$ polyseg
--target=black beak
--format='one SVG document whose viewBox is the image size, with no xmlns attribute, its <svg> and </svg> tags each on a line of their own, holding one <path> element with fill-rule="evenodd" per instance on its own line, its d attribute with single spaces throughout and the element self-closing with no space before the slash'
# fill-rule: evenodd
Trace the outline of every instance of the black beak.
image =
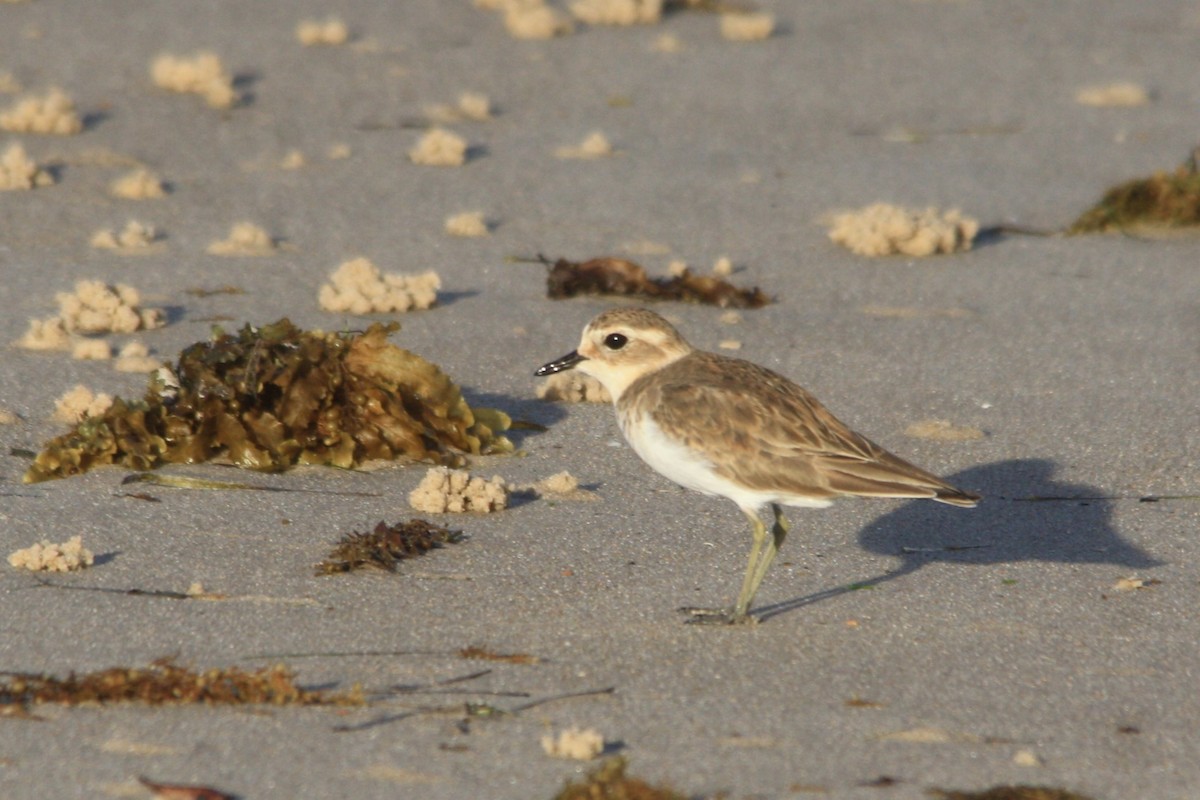
<svg viewBox="0 0 1200 800">
<path fill-rule="evenodd" d="M 587 359 L 576 351 L 571 352 L 538 368 L 534 374 L 539 377 L 550 375 L 573 368 L 579 363 Z"/>
</svg>

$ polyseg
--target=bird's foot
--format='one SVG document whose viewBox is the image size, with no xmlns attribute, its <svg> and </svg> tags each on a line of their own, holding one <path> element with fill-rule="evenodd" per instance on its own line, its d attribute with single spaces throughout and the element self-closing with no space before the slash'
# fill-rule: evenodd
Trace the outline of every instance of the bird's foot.
<svg viewBox="0 0 1200 800">
<path fill-rule="evenodd" d="M 728 607 L 716 608 L 682 607 L 678 610 L 689 617 L 684 624 L 709 625 L 757 625 L 758 619 L 745 613 L 739 615 L 735 613 L 733 609 Z"/>
</svg>

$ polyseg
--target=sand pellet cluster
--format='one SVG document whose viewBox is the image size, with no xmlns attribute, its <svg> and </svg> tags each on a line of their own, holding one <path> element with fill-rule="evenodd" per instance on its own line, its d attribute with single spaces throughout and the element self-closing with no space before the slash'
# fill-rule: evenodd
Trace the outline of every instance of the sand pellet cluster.
<svg viewBox="0 0 1200 800">
<path fill-rule="evenodd" d="M 596 131 L 591 133 L 578 145 L 561 146 L 555 150 L 555 157 L 561 159 L 579 159 L 583 160 L 596 159 L 611 156 L 615 152 L 613 147 L 603 132 Z"/>
<path fill-rule="evenodd" d="M 115 358 L 113 366 L 118 372 L 139 373 L 147 373 L 158 369 L 163 366 L 163 362 L 159 359 L 152 357 L 149 349 L 144 343 L 137 341 L 130 341 L 124 345 Z"/>
<path fill-rule="evenodd" d="M 562 471 L 534 484 L 533 487 L 538 493 L 562 495 L 570 494 L 578 490 L 579 486 L 578 480 L 568 471 Z"/>
<path fill-rule="evenodd" d="M 431 121 L 440 124 L 450 124 L 466 120 L 480 122 L 492 119 L 493 111 L 491 100 L 487 95 L 476 92 L 463 92 L 455 105 L 441 104 L 431 106 L 426 109 L 426 114 Z"/>
<path fill-rule="evenodd" d="M 72 351 L 76 358 L 92 359 L 112 357 L 107 345 L 86 344 L 86 340 L 76 342 L 75 334 L 122 333 L 159 328 L 165 324 L 165 317 L 160 309 L 140 307 L 140 294 L 133 287 L 121 284 L 112 287 L 100 281 L 84 280 L 78 282 L 73 292 L 61 292 L 56 294 L 60 312 L 57 316 L 45 319 L 30 319 L 27 331 L 16 343 L 17 347 L 37 351 Z"/>
<path fill-rule="evenodd" d="M 212 255 L 235 257 L 243 256 L 252 257 L 272 256 L 277 250 L 277 243 L 266 230 L 252 222 L 242 221 L 233 225 L 226 239 L 213 241 L 205 250 Z"/>
<path fill-rule="evenodd" d="M 775 27 L 775 20 L 772 14 L 764 12 L 731 12 L 720 14 L 720 32 L 722 37 L 729 41 L 746 42 L 765 40 L 771 36 Z"/>
<path fill-rule="evenodd" d="M 125 285 L 110 286 L 100 281 L 83 280 L 77 283 L 74 292 L 61 292 L 56 295 L 60 310 L 58 316 L 45 319 L 31 319 L 27 331 L 15 345 L 21 348 L 38 351 L 59 351 L 74 350 L 76 345 L 71 334 L 124 333 L 161 327 L 166 323 L 162 310 L 141 307 L 139 293 L 132 287 Z M 105 358 L 97 347 L 83 345 L 77 358 Z"/>
<path fill-rule="evenodd" d="M 25 190 L 52 185 L 55 181 L 52 174 L 30 159 L 22 145 L 18 143 L 11 143 L 0 156 L 0 191 Z"/>
<path fill-rule="evenodd" d="M 466 160 L 468 145 L 465 139 L 452 131 L 439 127 L 435 127 L 426 132 L 409 152 L 410 161 L 415 164 L 433 166 L 461 166 Z"/>
<path fill-rule="evenodd" d="M 140 296 L 137 290 L 130 286 L 122 284 L 111 286 L 100 281 L 85 280 L 77 282 L 74 292 L 64 292 L 56 294 L 64 327 L 68 332 L 89 333 L 125 333 L 162 327 L 165 323 L 163 312 L 158 309 L 147 309 L 140 306 Z"/>
<path fill-rule="evenodd" d="M 651 50 L 658 53 L 671 54 L 680 53 L 683 49 L 683 43 L 676 35 L 670 32 L 665 32 L 656 37 L 650 46 Z"/>
<path fill-rule="evenodd" d="M 90 239 L 90 245 L 94 248 L 112 250 L 124 253 L 147 252 L 160 236 L 154 226 L 131 219 L 120 231 L 104 229 L 96 232 Z"/>
<path fill-rule="evenodd" d="M 325 311 L 358 314 L 397 312 L 428 308 L 435 304 L 441 281 L 436 272 L 432 271 L 411 275 L 382 273 L 370 260 L 361 257 L 342 263 L 330 276 L 329 282 L 321 286 L 318 293 L 319 306 Z"/>
<path fill-rule="evenodd" d="M 450 216 L 445 220 L 444 229 L 447 234 L 459 237 L 481 237 L 489 235 L 489 229 L 483 212 L 463 212 Z"/>
<path fill-rule="evenodd" d="M 1123 81 L 1106 84 L 1090 86 L 1082 88 L 1076 93 L 1075 100 L 1081 105 L 1097 107 L 1135 107 L 1148 104 L 1151 99 L 1149 91 L 1143 86 L 1133 82 Z"/>
<path fill-rule="evenodd" d="M 97 393 L 80 383 L 55 400 L 53 413 L 51 417 L 54 421 L 75 424 L 85 417 L 94 417 L 102 415 L 110 408 L 113 402 L 113 397 L 105 393 Z"/>
<path fill-rule="evenodd" d="M 868 256 L 882 256 L 894 254 L 920 256 L 969 250 L 979 229 L 978 221 L 964 216 L 956 209 L 943 212 L 935 208 L 914 210 L 877 202 L 860 210 L 835 214 L 828 234 L 831 240 L 846 247 L 856 254 Z"/>
<path fill-rule="evenodd" d="M 531 484 L 514 487 L 514 491 L 529 492 L 540 498 L 555 500 L 584 501 L 594 501 L 600 497 L 597 493 L 581 487 L 577 478 L 568 471 L 562 471 Z"/>
<path fill-rule="evenodd" d="M 105 339 L 79 338 L 73 342 L 71 352 L 72 358 L 78 360 L 107 360 L 112 358 L 112 347 Z"/>
<path fill-rule="evenodd" d="M 113 366 L 117 371 L 139 373 L 150 372 L 162 366 L 162 362 L 149 356 L 149 350 L 143 342 L 131 341 L 122 348 L 113 361 Z M 79 360 L 106 360 L 113 359 L 113 347 L 107 340 L 82 337 L 72 340 L 71 351 L 72 358 Z"/>
<path fill-rule="evenodd" d="M 308 161 L 303 152 L 298 149 L 290 149 L 279 162 L 279 168 L 286 170 L 296 170 L 307 166 Z"/>
<path fill-rule="evenodd" d="M 339 45 L 344 44 L 351 38 L 347 25 L 340 19 L 333 16 L 324 20 L 304 20 L 297 24 L 296 31 L 297 40 L 305 46 L 324 45 Z"/>
<path fill-rule="evenodd" d="M 71 337 L 59 316 L 45 319 L 30 319 L 28 329 L 15 344 L 19 348 L 35 351 L 63 351 L 71 349 Z"/>
<path fill-rule="evenodd" d="M 212 108 L 227 109 L 237 104 L 239 97 L 233 85 L 233 77 L 225 68 L 219 56 L 210 52 L 201 52 L 189 57 L 166 54 L 160 55 L 152 62 L 150 70 L 152 79 L 156 86 L 174 92 L 199 94 Z"/>
<path fill-rule="evenodd" d="M 77 110 L 71 97 L 58 87 L 49 90 L 43 95 L 29 95 L 21 98 L 7 110 L 0 113 L 0 130 L 18 133 L 72 135 L 80 133 L 83 129 L 83 121 Z"/>
<path fill-rule="evenodd" d="M 659 22 L 662 16 L 663 0 L 576 0 L 568 6 L 574 18 L 590 25 L 606 25 L 625 26 L 639 24 L 650 24 Z"/>
<path fill-rule="evenodd" d="M 557 735 L 547 734 L 541 737 L 541 745 L 545 753 L 553 757 L 586 761 L 593 759 L 604 751 L 604 737 L 594 729 L 584 729 L 573 726 L 560 731 Z"/>
<path fill-rule="evenodd" d="M 423 480 L 409 495 L 409 503 L 414 509 L 426 513 L 488 513 L 503 510 L 507 506 L 509 490 L 503 478 L 495 475 L 491 480 L 471 475 L 467 470 L 453 470 L 443 467 L 429 469 Z"/>
<path fill-rule="evenodd" d="M 94 554 L 82 545 L 82 536 L 74 536 L 64 543 L 56 544 L 46 540 L 26 548 L 15 551 L 8 556 L 8 563 L 15 568 L 34 571 L 63 572 L 75 571 L 91 566 L 94 562 Z"/>
<path fill-rule="evenodd" d="M 512 38 L 533 40 L 548 39 L 573 33 L 574 26 L 569 16 L 557 9 L 545 4 L 543 0 L 477 0 L 475 5 L 500 11 L 503 15 L 505 28 Z"/>
<path fill-rule="evenodd" d="M 664 10 L 668 4 L 663 0 L 572 0 L 566 3 L 569 14 L 541 0 L 474 0 L 475 7 L 502 13 L 504 25 L 510 36 L 517 39 L 548 39 L 574 33 L 576 20 L 586 26 L 624 26 L 656 24 L 662 21 Z M 769 38 L 775 32 L 775 17 L 770 13 L 753 11 L 730 4 L 727 8 L 715 3 L 718 14 L 720 35 L 727 40 L 741 42 L 759 41 Z M 678 52 L 678 40 L 673 38 L 655 44 L 655 48 L 667 52 Z"/>
<path fill-rule="evenodd" d="M 551 375 L 536 388 L 537 398 L 549 401 L 576 403 L 581 402 L 607 403 L 612 402 L 611 395 L 597 379 L 574 370 Z"/>
<path fill-rule="evenodd" d="M 116 198 L 138 200 L 163 198 L 166 193 L 165 185 L 160 177 L 149 170 L 142 168 L 138 168 L 112 182 L 109 189 L 110 195 Z"/>
</svg>

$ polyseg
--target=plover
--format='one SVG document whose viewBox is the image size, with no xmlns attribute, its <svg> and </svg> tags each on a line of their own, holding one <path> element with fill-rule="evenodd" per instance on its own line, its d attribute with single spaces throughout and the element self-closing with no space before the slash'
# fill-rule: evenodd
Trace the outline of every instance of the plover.
<svg viewBox="0 0 1200 800">
<path fill-rule="evenodd" d="M 740 591 L 732 607 L 717 609 L 687 609 L 695 622 L 736 623 L 754 621 L 748 613 L 760 584 L 790 529 L 780 506 L 820 508 L 843 496 L 926 498 L 957 506 L 973 507 L 980 496 L 958 489 L 880 447 L 840 422 L 809 392 L 779 374 L 751 362 L 694 349 L 667 320 L 647 309 L 621 308 L 602 313 L 585 326 L 579 348 L 539 368 L 535 374 L 543 376 L 574 368 L 599 380 L 612 396 L 621 429 L 632 448 L 652 469 L 685 488 L 733 500 L 750 521 L 753 542 Z M 775 518 L 769 533 L 759 511 L 769 505 Z"/>
</svg>

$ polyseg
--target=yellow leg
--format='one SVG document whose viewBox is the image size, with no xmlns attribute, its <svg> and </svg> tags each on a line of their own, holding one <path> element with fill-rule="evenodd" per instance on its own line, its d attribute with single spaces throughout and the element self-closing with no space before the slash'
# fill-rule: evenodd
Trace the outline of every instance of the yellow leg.
<svg viewBox="0 0 1200 800">
<path fill-rule="evenodd" d="M 789 532 L 789 526 L 779 505 L 771 504 L 775 520 L 771 530 L 771 538 L 766 543 L 765 550 L 760 546 L 766 537 L 764 524 L 755 516 L 753 520 L 757 524 L 754 531 L 756 539 L 751 555 L 751 566 L 752 572 L 748 571 L 733 612 L 734 621 L 740 621 L 746 617 L 759 587 Z"/>
<path fill-rule="evenodd" d="M 692 615 L 692 622 L 703 623 L 723 623 L 727 624 L 755 622 L 748 612 L 760 585 L 789 532 L 789 525 L 778 504 L 772 504 L 774 522 L 768 538 L 765 523 L 752 511 L 744 511 L 750 523 L 753 541 L 740 591 L 732 609 L 711 609 L 689 608 L 684 610 Z"/>
<path fill-rule="evenodd" d="M 769 543 L 758 568 L 754 585 L 756 589 L 761 582 L 782 545 L 789 531 L 789 526 L 778 504 L 772 504 L 775 521 L 771 531 L 773 539 Z"/>
<path fill-rule="evenodd" d="M 708 608 L 687 607 L 680 610 L 690 614 L 690 623 L 711 624 L 727 624 L 751 621 L 746 612 L 757 587 L 755 579 L 764 544 L 768 544 L 765 525 L 754 512 L 743 510 L 750 523 L 753 541 L 740 593 L 734 607 Z"/>
<path fill-rule="evenodd" d="M 739 622 L 744 620 L 762 577 L 759 573 L 760 569 L 759 564 L 766 555 L 763 551 L 763 544 L 767 543 L 768 555 L 773 543 L 767 541 L 767 535 L 764 523 L 754 512 L 745 512 L 751 523 L 751 530 L 753 541 L 741 589 L 732 611 L 731 622 Z"/>
</svg>

